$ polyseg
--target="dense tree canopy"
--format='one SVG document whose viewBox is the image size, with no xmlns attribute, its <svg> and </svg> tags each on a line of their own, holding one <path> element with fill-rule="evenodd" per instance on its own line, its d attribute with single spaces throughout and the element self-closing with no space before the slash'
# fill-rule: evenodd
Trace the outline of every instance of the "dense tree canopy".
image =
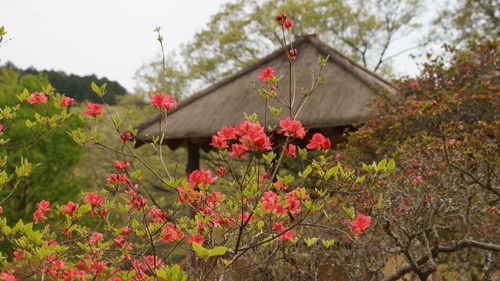
<svg viewBox="0 0 500 281">
<path fill-rule="evenodd" d="M 23 119 L 33 119 L 34 113 L 51 114 L 55 111 L 52 105 L 48 104 L 42 108 L 36 108 L 32 106 L 16 113 L 19 121 L 7 124 L 3 119 L 2 124 L 7 131 L 2 137 L 12 140 L 0 148 L 0 158 L 7 156 L 9 160 L 6 171 L 13 172 L 15 165 L 19 165 L 23 157 L 36 164 L 31 177 L 25 182 L 10 196 L 10 200 L 3 205 L 5 215 L 11 220 L 22 218 L 26 219 L 32 217 L 32 213 L 35 203 L 45 198 L 53 198 L 58 202 L 73 200 L 80 193 L 82 185 L 81 179 L 75 177 L 73 169 L 83 154 L 83 149 L 73 142 L 71 136 L 67 133 L 65 128 L 59 128 L 48 135 L 42 135 L 38 138 L 40 129 L 35 126 L 28 130 Z M 41 89 L 49 84 L 47 77 L 40 73 L 36 75 L 19 73 L 9 68 L 1 68 L 0 73 L 0 104 L 2 109 L 6 106 L 13 106 L 17 101 L 16 96 L 26 89 L 31 92 Z M 82 122 L 75 115 L 66 121 L 67 128 L 74 128 L 82 126 Z M 0 197 L 4 198 L 12 190 L 0 190 Z M 17 147 L 20 149 L 10 149 L 10 147 Z M 31 142 L 32 138 L 37 141 Z"/>
<path fill-rule="evenodd" d="M 73 74 L 68 74 L 62 71 L 48 70 L 37 70 L 33 68 L 29 68 L 24 70 L 15 67 L 12 63 L 8 63 L 1 68 L 10 68 L 22 74 L 29 74 L 36 75 L 40 73 L 44 75 L 55 89 L 60 93 L 64 93 L 69 97 L 73 98 L 77 101 L 83 101 L 100 102 L 97 96 L 91 94 L 90 90 L 90 86 L 92 82 L 98 83 L 100 85 L 106 82 L 107 86 L 107 94 L 104 98 L 107 103 L 112 104 L 116 104 L 116 98 L 127 93 L 126 89 L 117 82 L 116 81 L 112 81 L 105 77 L 99 79 L 95 74 L 91 75 L 81 76 Z"/>
</svg>

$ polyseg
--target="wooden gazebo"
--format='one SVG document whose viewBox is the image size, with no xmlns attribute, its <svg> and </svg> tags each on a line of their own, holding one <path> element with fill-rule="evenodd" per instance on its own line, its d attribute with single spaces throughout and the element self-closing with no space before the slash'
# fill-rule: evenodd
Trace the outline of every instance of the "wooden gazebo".
<svg viewBox="0 0 500 281">
<path fill-rule="evenodd" d="M 138 145 L 151 142 L 154 137 L 164 133 L 163 143 L 174 149 L 184 145 L 188 152 L 188 162 L 186 168 L 188 172 L 199 168 L 199 149 L 209 150 L 212 136 L 224 126 L 233 126 L 244 120 L 243 112 L 250 114 L 257 113 L 260 119 L 264 116 L 265 102 L 251 85 L 251 81 L 257 81 L 257 87 L 263 82 L 255 80 L 263 68 L 270 66 L 275 70 L 277 76 L 284 75 L 279 88 L 287 93 L 289 61 L 280 49 L 253 64 L 180 102 L 176 108 L 168 112 L 168 126 L 163 125 L 160 132 L 160 115 L 156 114 L 135 128 L 139 130 L 136 139 Z M 316 90 L 302 109 L 298 118 L 310 132 L 320 131 L 330 137 L 340 136 L 344 128 L 364 121 L 371 110 L 367 103 L 381 90 L 393 92 L 394 88 L 389 82 L 343 55 L 317 38 L 316 34 L 297 39 L 292 45 L 299 51 L 296 62 L 296 80 L 298 89 L 311 85 L 311 69 L 318 69 L 318 56 L 329 57 L 326 67 L 327 78 L 325 83 Z M 280 118 L 268 115 L 267 124 L 277 125 Z M 280 104 L 271 104 L 279 108 Z"/>
</svg>

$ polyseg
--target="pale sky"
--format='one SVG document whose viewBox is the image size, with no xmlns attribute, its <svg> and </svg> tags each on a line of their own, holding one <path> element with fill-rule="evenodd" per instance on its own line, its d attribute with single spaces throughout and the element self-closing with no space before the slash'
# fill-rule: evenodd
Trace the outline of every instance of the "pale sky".
<svg viewBox="0 0 500 281">
<path fill-rule="evenodd" d="M 135 84 L 133 77 L 136 71 L 143 63 L 155 58 L 160 51 L 153 28 L 161 25 L 166 42 L 167 52 L 178 50 L 180 44 L 185 43 L 192 39 L 194 34 L 202 29 L 204 25 L 226 0 L 55 0 L 2 0 L 0 12 L 0 26 L 4 25 L 8 33 L 6 37 L 9 41 L 0 48 L 0 59 L 2 63 L 9 61 L 22 68 L 33 66 L 38 69 L 53 69 L 81 75 L 95 74 L 100 77 L 105 76 L 112 80 L 116 80 L 131 92 Z M 405 54 L 397 59 L 396 68 L 399 72 L 413 74 L 416 70 L 415 63 Z M 409 42 L 402 42 L 394 46 L 396 49 L 408 46 Z"/>
</svg>

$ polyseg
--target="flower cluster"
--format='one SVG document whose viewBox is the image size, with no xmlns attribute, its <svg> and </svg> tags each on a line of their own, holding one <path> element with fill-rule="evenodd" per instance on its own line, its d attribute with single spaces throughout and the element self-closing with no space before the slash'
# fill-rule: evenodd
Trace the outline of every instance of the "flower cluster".
<svg viewBox="0 0 500 281">
<path fill-rule="evenodd" d="M 229 148 L 229 142 L 233 142 L 230 147 L 231 151 L 229 155 L 244 158 L 246 157 L 246 152 L 251 151 L 255 152 L 267 150 L 271 150 L 271 140 L 265 133 L 264 129 L 260 124 L 247 120 L 233 127 L 225 127 L 214 136 L 213 135 L 211 145 L 217 148 L 222 149 Z"/>
<path fill-rule="evenodd" d="M 176 107 L 176 101 L 172 98 L 164 93 L 156 93 L 151 96 L 151 102 L 150 100 L 151 105 L 155 106 L 159 108 L 163 108 L 169 110 L 170 110 Z"/>
<path fill-rule="evenodd" d="M 48 99 L 44 92 L 35 92 L 30 95 L 30 96 L 27 100 L 28 103 L 33 104 L 46 103 Z"/>
<path fill-rule="evenodd" d="M 47 218 L 44 213 L 52 209 L 49 208 L 50 204 L 50 202 L 46 201 L 47 200 L 43 200 L 37 204 L 37 209 L 34 213 L 33 218 L 36 225 L 39 221 L 40 220 L 46 220 Z"/>
<path fill-rule="evenodd" d="M 87 104 L 87 109 L 82 112 L 83 114 L 93 116 L 95 117 L 101 115 L 102 113 L 102 107 L 104 107 L 100 104 L 95 104 L 90 102 L 88 103 Z"/>
<path fill-rule="evenodd" d="M 281 134 L 283 133 L 286 136 L 294 137 L 295 138 L 302 139 L 306 136 L 306 131 L 303 127 L 301 122 L 297 120 L 291 120 L 289 116 L 285 119 L 279 122 L 281 129 L 276 133 Z"/>
<path fill-rule="evenodd" d="M 359 234 L 363 233 L 363 231 L 371 225 L 372 218 L 370 216 L 366 216 L 362 214 L 357 214 L 359 215 L 356 215 L 355 219 L 349 222 L 348 220 L 346 223 L 351 225 L 352 230 L 355 234 Z"/>
</svg>

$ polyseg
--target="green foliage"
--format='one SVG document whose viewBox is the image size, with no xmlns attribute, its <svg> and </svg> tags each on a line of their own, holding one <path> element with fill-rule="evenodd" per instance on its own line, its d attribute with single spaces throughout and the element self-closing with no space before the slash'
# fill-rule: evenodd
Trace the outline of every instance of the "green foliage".
<svg viewBox="0 0 500 281">
<path fill-rule="evenodd" d="M 90 85 L 94 82 L 98 84 L 98 85 L 107 84 L 104 100 L 109 104 L 116 104 L 118 97 L 126 94 L 127 93 L 126 89 L 117 82 L 109 80 L 106 77 L 100 78 L 94 75 L 81 76 L 72 74 L 67 74 L 61 71 L 47 70 L 42 70 L 40 71 L 33 68 L 29 68 L 24 70 L 15 67 L 12 63 L 8 63 L 0 68 L 0 72 L 6 69 L 11 69 L 18 72 L 18 76 L 29 77 L 25 79 L 33 79 L 31 77 L 45 77 L 49 82 L 59 93 L 63 93 L 67 96 L 73 98 L 77 101 L 88 101 L 96 103 L 101 103 L 99 96 L 91 94 Z M 32 91 L 36 90 L 38 91 L 42 89 L 41 87 L 26 87 Z"/>
<path fill-rule="evenodd" d="M 84 150 L 78 146 L 66 132 L 64 128 L 58 128 L 52 131 L 50 135 L 44 134 L 40 135 L 42 123 L 49 127 L 53 121 L 42 116 L 50 116 L 56 113 L 57 109 L 48 103 L 41 105 L 33 106 L 27 105 L 15 112 L 15 122 L 6 123 L 6 119 L 0 121 L 5 126 L 10 127 L 1 138 L 12 140 L 0 147 L 0 158 L 7 157 L 8 161 L 5 167 L 5 173 L 26 177 L 3 207 L 6 217 L 11 221 L 21 218 L 32 219 L 32 213 L 35 203 L 48 198 L 54 198 L 54 202 L 62 203 L 75 198 L 81 189 L 82 179 L 75 177 L 73 167 L 79 162 Z M 29 74 L 23 75 L 9 68 L 1 68 L 0 73 L 0 104 L 7 105 L 12 105 L 18 102 L 16 95 L 26 89 L 30 92 L 44 88 L 48 83 L 47 77 L 40 73 L 36 75 Z M 65 121 L 68 129 L 82 127 L 82 123 L 77 117 L 70 117 Z M 0 198 L 4 198 L 11 190 L 0 190 Z M 31 129 L 25 127 L 29 123 L 33 125 Z M 13 146 L 19 149 L 8 149 Z M 4 107 L 3 113 L 7 112 Z"/>
<path fill-rule="evenodd" d="M 440 12 L 437 17 L 433 22 L 437 28 L 433 29 L 434 35 L 447 41 L 451 41 L 456 44 L 465 45 L 470 40 L 485 38 L 500 38 L 500 21 L 498 12 L 500 4 L 498 0 L 483 0 L 479 1 L 475 0 L 448 0 L 448 2 Z"/>
</svg>

